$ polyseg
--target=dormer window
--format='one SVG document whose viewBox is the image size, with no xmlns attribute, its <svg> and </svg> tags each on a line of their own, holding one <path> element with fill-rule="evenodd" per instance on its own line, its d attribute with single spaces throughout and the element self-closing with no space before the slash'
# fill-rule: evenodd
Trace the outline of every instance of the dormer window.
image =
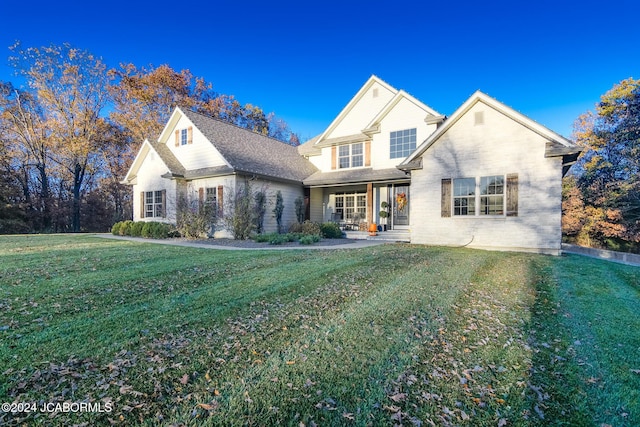
<svg viewBox="0 0 640 427">
<path fill-rule="evenodd" d="M 181 145 L 187 145 L 188 138 L 188 134 L 187 129 L 182 129 L 181 132 Z"/>
</svg>

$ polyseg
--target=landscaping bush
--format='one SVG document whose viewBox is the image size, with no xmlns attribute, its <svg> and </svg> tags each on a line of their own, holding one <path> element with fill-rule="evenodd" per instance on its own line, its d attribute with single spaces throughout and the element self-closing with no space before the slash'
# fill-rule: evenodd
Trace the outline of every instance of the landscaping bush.
<svg viewBox="0 0 640 427">
<path fill-rule="evenodd" d="M 307 245 L 319 242 L 321 240 L 321 236 L 316 234 L 311 235 L 310 233 L 309 235 L 305 235 L 300 238 L 299 241 L 300 244 Z"/>
<path fill-rule="evenodd" d="M 302 223 L 302 233 L 306 235 L 316 235 L 321 236 L 321 231 L 320 224 L 313 222 L 307 220 Z"/>
<path fill-rule="evenodd" d="M 278 245 L 286 243 L 290 241 L 289 238 L 290 238 L 289 234 L 283 234 L 273 233 L 270 235 L 269 244 L 272 245 Z"/>
<path fill-rule="evenodd" d="M 131 231 L 131 227 L 134 222 L 130 220 L 128 220 L 121 222 L 121 223 L 119 231 L 119 235 L 124 236 L 130 236 L 131 234 L 130 229 Z"/>
<path fill-rule="evenodd" d="M 342 238 L 343 236 L 342 231 L 337 224 L 332 222 L 327 222 L 329 223 L 324 223 L 320 225 L 321 233 L 324 238 L 334 239 L 335 238 Z"/>
<path fill-rule="evenodd" d="M 141 235 L 146 238 L 163 239 L 169 237 L 169 233 L 173 230 L 169 224 L 158 222 L 145 222 L 143 227 L 141 231 Z"/>
<path fill-rule="evenodd" d="M 139 221 L 133 223 L 130 228 L 130 235 L 133 237 L 141 237 L 142 235 L 142 227 L 143 229 L 145 223 L 141 221 Z"/>
<path fill-rule="evenodd" d="M 111 233 L 114 235 L 119 235 L 119 231 L 122 223 L 124 221 L 120 221 L 115 223 L 114 223 L 111 229 Z"/>
</svg>

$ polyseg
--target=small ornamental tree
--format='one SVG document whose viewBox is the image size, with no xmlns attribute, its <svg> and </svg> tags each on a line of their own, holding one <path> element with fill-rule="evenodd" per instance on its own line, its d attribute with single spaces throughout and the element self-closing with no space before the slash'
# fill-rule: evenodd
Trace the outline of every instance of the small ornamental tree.
<svg viewBox="0 0 640 427">
<path fill-rule="evenodd" d="M 276 200 L 275 207 L 273 210 L 275 218 L 277 223 L 278 233 L 282 233 L 282 217 L 284 210 L 284 204 L 282 194 L 279 189 L 276 194 Z"/>
<path fill-rule="evenodd" d="M 217 219 L 217 210 L 215 204 L 206 200 L 192 200 L 183 194 L 179 196 L 176 211 L 176 220 L 178 232 L 184 237 L 191 239 L 203 238 L 212 233 Z"/>
<path fill-rule="evenodd" d="M 298 223 L 303 223 L 305 219 L 305 217 L 304 200 L 302 196 L 299 196 L 299 197 L 295 199 L 295 210 L 296 216 Z"/>
<path fill-rule="evenodd" d="M 254 216 L 254 198 L 249 181 L 244 181 L 246 182 L 238 187 L 228 207 L 224 212 L 228 212 L 225 218 L 225 222 L 233 234 L 234 238 L 240 240 L 245 240 L 249 238 L 255 227 Z"/>
<path fill-rule="evenodd" d="M 265 189 L 261 189 L 260 191 L 255 192 L 254 197 L 254 215 L 255 229 L 258 234 L 263 233 L 264 229 L 264 218 L 266 211 L 266 202 L 267 198 Z"/>
</svg>

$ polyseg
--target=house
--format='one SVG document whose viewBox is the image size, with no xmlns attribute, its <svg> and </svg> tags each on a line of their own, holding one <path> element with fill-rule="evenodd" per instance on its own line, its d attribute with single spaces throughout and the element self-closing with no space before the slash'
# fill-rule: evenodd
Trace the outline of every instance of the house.
<svg viewBox="0 0 640 427">
<path fill-rule="evenodd" d="M 412 226 L 412 242 L 497 249 L 524 250 L 558 254 L 561 247 L 561 203 L 562 177 L 576 160 L 580 150 L 573 143 L 481 92 L 476 92 L 411 153 L 397 168 L 411 173 L 411 216 L 418 219 Z"/>
<path fill-rule="evenodd" d="M 285 225 L 294 221 L 293 199 L 303 196 L 307 203 L 307 218 L 316 222 L 334 221 L 346 228 L 361 229 L 372 223 L 384 225 L 386 229 L 408 232 L 412 243 L 559 253 L 561 240 L 561 179 L 581 151 L 573 143 L 481 92 L 476 92 L 448 118 L 402 90 L 398 90 L 372 75 L 323 133 L 295 148 L 218 120 L 177 108 L 156 143 L 144 142 L 125 180 L 134 190 L 134 219 L 175 221 L 175 200 L 178 193 L 220 201 L 242 181 L 252 179 L 269 189 L 271 196 L 279 189 L 285 197 Z M 265 227 L 267 231 L 276 229 L 272 218 Z M 388 218 L 379 214 L 387 210 Z"/>
<path fill-rule="evenodd" d="M 133 186 L 133 221 L 150 220 L 175 223 L 177 203 L 181 196 L 192 205 L 205 201 L 217 205 L 220 216 L 228 208 L 240 185 L 247 181 L 251 182 L 251 188 L 265 190 L 268 197 L 264 226 L 264 232 L 277 231 L 276 219 L 271 213 L 275 204 L 275 198 L 278 191 L 282 194 L 285 208 L 282 219 L 284 225 L 295 221 L 294 200 L 305 195 L 302 180 L 316 171 L 315 167 L 299 155 L 296 148 L 232 124 L 191 111 L 176 107 L 156 142 L 144 141 L 122 183 Z M 217 236 L 228 236 L 224 229 L 218 229 Z"/>
</svg>

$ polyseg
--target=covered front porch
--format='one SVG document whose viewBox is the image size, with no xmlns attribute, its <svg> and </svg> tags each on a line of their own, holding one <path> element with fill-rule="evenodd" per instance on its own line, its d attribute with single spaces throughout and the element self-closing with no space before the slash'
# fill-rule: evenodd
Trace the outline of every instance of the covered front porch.
<svg viewBox="0 0 640 427">
<path fill-rule="evenodd" d="M 347 185 L 314 187 L 310 188 L 310 219 L 315 222 L 336 222 L 344 231 L 355 231 L 366 232 L 371 224 L 376 224 L 381 231 L 392 230 L 408 230 L 410 223 L 409 213 L 410 193 L 409 181 L 391 183 L 387 182 L 381 183 L 370 182 Z"/>
</svg>

